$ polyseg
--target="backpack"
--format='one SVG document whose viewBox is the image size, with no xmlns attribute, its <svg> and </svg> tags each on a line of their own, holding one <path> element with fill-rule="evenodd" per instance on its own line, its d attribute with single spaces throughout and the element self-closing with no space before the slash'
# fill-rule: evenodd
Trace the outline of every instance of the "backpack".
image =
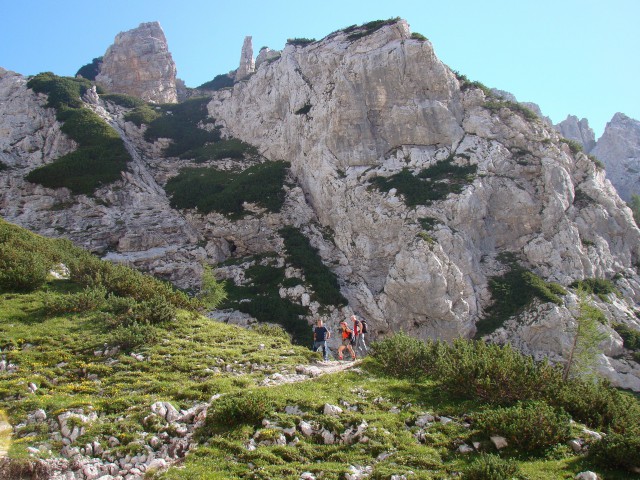
<svg viewBox="0 0 640 480">
<path fill-rule="evenodd" d="M 360 332 L 363 333 L 367 333 L 367 323 L 365 320 L 361 320 L 360 323 Z"/>
</svg>

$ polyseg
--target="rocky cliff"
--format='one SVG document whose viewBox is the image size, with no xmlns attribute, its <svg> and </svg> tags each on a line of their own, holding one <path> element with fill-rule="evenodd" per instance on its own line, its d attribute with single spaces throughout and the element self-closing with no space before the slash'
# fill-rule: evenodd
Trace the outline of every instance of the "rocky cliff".
<svg viewBox="0 0 640 480">
<path fill-rule="evenodd" d="M 621 113 L 616 113 L 612 119 L 606 126 L 604 132 L 591 152 L 605 164 L 607 176 L 615 186 L 619 194 L 624 200 L 629 201 L 632 194 L 640 195 L 640 121 L 632 119 Z"/>
<path fill-rule="evenodd" d="M 555 126 L 555 127 L 563 137 L 577 142 L 583 146 L 586 153 L 590 152 L 596 144 L 594 131 L 590 127 L 587 119 L 583 118 L 579 120 L 576 116 L 568 115 L 566 119 Z"/>
<path fill-rule="evenodd" d="M 336 32 L 317 42 L 286 45 L 280 57 L 259 63 L 254 74 L 230 88 L 213 93 L 207 111 L 224 136 L 235 137 L 256 146 L 261 155 L 249 163 L 284 160 L 292 166 L 283 190 L 284 206 L 276 213 L 245 203 L 245 216 L 235 219 L 221 213 L 172 209 L 164 185 L 184 167 L 202 166 L 239 170 L 249 164 L 231 160 L 195 164 L 190 158 L 166 158 L 163 149 L 169 140 L 146 141 L 143 128 L 124 120 L 125 109 L 95 97 L 88 105 L 119 132 L 133 157 L 131 167 L 115 185 L 102 188 L 92 197 L 71 195 L 66 189 L 50 190 L 25 182 L 24 173 L 74 148 L 41 97 L 28 90 L 22 77 L 6 72 L 0 78 L 0 98 L 12 99 L 23 121 L 8 113 L 1 115 L 0 131 L 5 132 L 2 161 L 10 167 L 2 176 L 0 212 L 8 220 L 49 235 L 63 235 L 119 261 L 129 262 L 186 286 L 194 285 L 202 260 L 215 264 L 231 257 L 266 254 L 286 270 L 287 277 L 305 277 L 290 265 L 279 229 L 288 224 L 300 228 L 337 277 L 348 307 L 320 308 L 308 283 L 280 289 L 280 295 L 310 308 L 307 320 L 323 315 L 331 327 L 353 310 L 369 319 L 373 337 L 400 330 L 425 338 L 470 337 L 496 300 L 491 281 L 509 270 L 506 254 L 545 281 L 568 286 L 574 281 L 594 277 L 614 282 L 624 299 L 593 299 L 609 321 L 600 370 L 619 385 L 640 390 L 640 366 L 626 359 L 621 338 L 610 326 L 619 322 L 640 330 L 634 309 L 640 298 L 640 279 L 635 268 L 640 260 L 640 236 L 630 212 L 596 164 L 584 154 L 572 152 L 553 128 L 514 102 L 504 100 L 453 74 L 436 56 L 429 41 L 412 37 L 406 21 L 374 22 Z M 491 335 L 495 341 L 513 342 L 525 351 L 562 361 L 570 345 L 569 331 L 577 315 L 575 294 L 567 293 L 558 304 L 536 300 Z M 256 261 L 219 267 L 221 273 L 238 285 L 247 281 L 243 268 Z"/>
<path fill-rule="evenodd" d="M 104 55 L 96 81 L 110 91 L 116 93 L 122 93 L 136 96 L 153 103 L 177 103 L 176 76 L 176 68 L 169 50 L 164 33 L 158 22 L 141 23 L 137 28 L 124 32 L 119 33 L 116 37 L 113 45 L 109 47 Z"/>
</svg>

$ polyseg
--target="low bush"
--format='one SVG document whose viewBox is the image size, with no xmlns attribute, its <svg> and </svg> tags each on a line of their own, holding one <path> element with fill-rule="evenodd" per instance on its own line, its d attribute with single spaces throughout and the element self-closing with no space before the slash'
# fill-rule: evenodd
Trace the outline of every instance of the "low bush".
<svg viewBox="0 0 640 480">
<path fill-rule="evenodd" d="M 412 32 L 411 37 L 413 39 L 421 41 L 426 41 L 429 39 L 423 35 L 417 32 Z"/>
<path fill-rule="evenodd" d="M 8 165 L 1 161 L 0 162 L 0 172 L 8 169 L 9 168 Z"/>
<path fill-rule="evenodd" d="M 345 33 L 349 33 L 347 38 L 352 41 L 362 38 L 371 34 L 383 27 L 388 25 L 392 25 L 396 23 L 400 20 L 400 17 L 395 17 L 384 20 L 377 20 L 368 22 L 363 24 L 359 26 L 352 26 L 344 29 Z"/>
<path fill-rule="evenodd" d="M 593 459 L 599 466 L 606 468 L 620 468 L 636 472 L 640 465 L 640 434 L 636 433 L 634 434 L 619 434 L 613 433 L 606 436 L 601 440 L 592 445 L 589 450 L 589 457 Z"/>
<path fill-rule="evenodd" d="M 92 60 L 92 62 L 81 67 L 77 72 L 75 76 L 77 77 L 79 75 L 87 80 L 94 81 L 99 73 L 103 61 L 103 57 L 97 57 Z"/>
<path fill-rule="evenodd" d="M 145 101 L 139 98 L 124 94 L 114 93 L 100 95 L 103 100 L 111 102 L 126 108 L 132 108 L 141 107 L 148 104 Z"/>
<path fill-rule="evenodd" d="M 261 335 L 273 338 L 282 339 L 287 341 L 291 341 L 291 336 L 284 328 L 279 325 L 272 324 L 266 323 L 258 323 L 251 326 L 251 330 Z"/>
<path fill-rule="evenodd" d="M 504 459 L 497 455 L 493 454 L 482 454 L 465 469 L 462 476 L 462 480 L 510 480 L 522 478 L 519 474 L 518 464 L 514 460 Z"/>
<path fill-rule="evenodd" d="M 560 142 L 566 144 L 574 155 L 583 151 L 584 150 L 582 144 L 574 140 L 572 140 L 564 138 L 560 138 Z"/>
<path fill-rule="evenodd" d="M 576 420 L 596 429 L 619 433 L 624 433 L 640 428 L 640 404 L 632 395 L 613 388 L 607 383 L 603 381 L 594 382 L 589 379 L 578 379 L 568 380 L 546 396 L 547 402 L 551 404 L 562 408 L 570 414 Z"/>
<path fill-rule="evenodd" d="M 296 46 L 305 46 L 309 44 L 314 43 L 316 40 L 312 38 L 289 38 L 285 43 L 290 44 Z"/>
<path fill-rule="evenodd" d="M 274 412 L 275 407 L 274 402 L 265 391 L 247 391 L 223 396 L 214 402 L 208 409 L 206 418 L 203 425 L 198 432 L 198 436 L 203 440 L 207 440 L 213 435 L 227 431 L 243 425 L 253 426 L 257 426 L 268 416 Z"/>
<path fill-rule="evenodd" d="M 298 228 L 288 226 L 279 230 L 279 234 L 283 237 L 284 243 L 289 261 L 295 266 L 302 269 L 306 278 L 311 285 L 314 291 L 314 295 L 318 302 L 324 305 L 342 306 L 347 304 L 346 298 L 341 294 L 338 282 L 337 277 L 322 261 L 316 249 L 312 247 L 309 241 Z"/>
<path fill-rule="evenodd" d="M 536 297 L 544 302 L 549 302 L 562 305 L 562 300 L 559 296 L 567 293 L 561 285 L 548 283 L 538 276 L 519 265 L 512 259 L 507 259 L 510 271 L 500 276 L 490 278 L 489 287 L 494 302 L 486 309 L 484 317 L 476 324 L 476 338 L 491 333 L 503 325 L 508 319 L 524 310 Z"/>
<path fill-rule="evenodd" d="M 197 208 L 199 212 L 204 213 L 215 211 L 222 213 L 231 218 L 237 218 L 243 216 L 246 212 L 243 205 L 244 202 L 254 203 L 272 212 L 279 212 L 285 199 L 285 193 L 283 188 L 287 170 L 291 164 L 283 161 L 275 161 L 254 165 L 240 172 L 223 171 L 212 168 L 186 168 L 181 170 L 179 174 L 168 181 L 165 188 L 171 197 L 171 205 L 175 208 Z"/>
<path fill-rule="evenodd" d="M 614 283 L 610 280 L 593 278 L 587 278 L 575 281 L 569 285 L 571 288 L 580 289 L 590 294 L 596 295 L 603 301 L 609 303 L 608 295 L 612 293 L 619 297 L 621 296 L 620 291 L 616 288 Z"/>
<path fill-rule="evenodd" d="M 433 370 L 435 355 L 436 344 L 427 344 L 423 341 L 410 336 L 402 332 L 393 335 L 385 339 L 375 342 L 371 345 L 370 356 L 375 359 L 377 363 L 385 373 L 402 378 L 420 379 L 424 377 Z"/>
<path fill-rule="evenodd" d="M 160 333 L 158 329 L 152 325 L 144 323 L 134 323 L 118 325 L 113 328 L 110 334 L 109 343 L 119 346 L 123 350 L 128 351 L 143 345 L 151 345 L 157 342 L 160 337 Z"/>
<path fill-rule="evenodd" d="M 508 405 L 524 400 L 545 398 L 546 392 L 551 392 L 560 388 L 562 376 L 561 371 L 545 362 L 537 362 L 531 357 L 523 355 L 508 345 L 503 346 L 488 344 L 482 341 L 472 341 L 458 340 L 450 347 L 441 351 L 435 359 L 436 365 L 433 376 L 442 382 L 443 387 L 452 393 L 470 399 L 478 399 L 494 405 Z"/>
<path fill-rule="evenodd" d="M 527 120 L 531 121 L 535 121 L 539 118 L 537 114 L 530 109 L 519 103 L 510 101 L 495 99 L 497 100 L 491 100 L 482 105 L 487 109 L 491 111 L 499 111 L 504 108 L 506 108 L 520 115 Z"/>
<path fill-rule="evenodd" d="M 204 83 L 196 89 L 215 91 L 225 88 L 232 87 L 234 84 L 234 79 L 227 74 L 222 74 L 216 76 L 210 81 Z"/>
<path fill-rule="evenodd" d="M 79 146 L 75 151 L 63 156 L 48 164 L 33 170 L 25 177 L 29 182 L 37 183 L 49 188 L 69 188 L 73 193 L 90 195 L 98 188 L 120 179 L 122 171 L 126 170 L 130 156 L 117 132 L 96 114 L 90 110 L 83 107 L 81 96 L 92 85 L 85 79 L 58 77 L 50 73 L 44 73 L 31 78 L 27 85 L 35 91 L 48 94 L 48 106 L 56 109 L 58 121 L 63 121 L 62 131 L 77 142 Z"/>
<path fill-rule="evenodd" d="M 96 286 L 94 287 L 86 287 L 83 291 L 76 293 L 64 294 L 60 294 L 48 292 L 43 295 L 43 307 L 46 314 L 51 316 L 69 313 L 79 313 L 102 308 L 105 304 L 105 300 L 107 293 L 106 288 L 102 286 Z"/>
<path fill-rule="evenodd" d="M 612 327 L 622 337 L 623 341 L 624 347 L 633 351 L 637 351 L 640 350 L 640 331 L 634 330 L 625 325 L 621 324 L 617 324 Z"/>
<path fill-rule="evenodd" d="M 307 102 L 306 104 L 294 112 L 297 115 L 305 115 L 309 113 L 312 107 L 311 103 Z"/>
<path fill-rule="evenodd" d="M 161 116 L 162 114 L 151 106 L 147 104 L 144 104 L 127 113 L 124 117 L 125 121 L 129 121 L 140 127 L 143 123 L 148 125 Z"/>
<path fill-rule="evenodd" d="M 10 291 L 32 291 L 42 286 L 46 282 L 48 273 L 53 263 L 36 252 L 21 249 L 16 246 L 9 243 L 0 244 L 0 289 Z"/>
<path fill-rule="evenodd" d="M 180 158 L 192 158 L 199 163 L 211 160 L 216 160 L 228 158 L 237 159 L 242 159 L 250 156 L 254 156 L 258 155 L 258 151 L 255 147 L 236 138 L 221 140 L 189 151 L 181 155 Z"/>
<path fill-rule="evenodd" d="M 457 194 L 461 193 L 464 187 L 473 181 L 478 165 L 471 165 L 461 166 L 453 164 L 453 157 L 450 157 L 422 170 L 415 175 L 406 167 L 398 173 L 388 177 L 376 177 L 372 179 L 372 184 L 381 191 L 389 191 L 393 188 L 403 195 L 405 203 L 410 207 L 421 205 L 429 205 L 435 201 L 443 200 L 451 193 Z"/>
<path fill-rule="evenodd" d="M 528 451 L 538 450 L 564 442 L 569 439 L 571 433 L 570 416 L 564 412 L 556 410 L 543 401 L 529 401 L 527 402 L 519 402 L 510 407 L 485 411 L 478 416 L 476 426 L 488 435 L 499 435 L 505 437 L 510 445 L 514 445 L 521 450 Z"/>
</svg>

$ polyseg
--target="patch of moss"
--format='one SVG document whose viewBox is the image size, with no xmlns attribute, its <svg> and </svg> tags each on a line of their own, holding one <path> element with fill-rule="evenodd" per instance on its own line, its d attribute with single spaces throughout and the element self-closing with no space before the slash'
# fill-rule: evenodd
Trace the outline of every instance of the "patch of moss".
<svg viewBox="0 0 640 480">
<path fill-rule="evenodd" d="M 234 86 L 234 79 L 227 74 L 222 74 L 216 76 L 210 81 L 204 83 L 196 89 L 204 90 L 215 91 Z"/>
</svg>

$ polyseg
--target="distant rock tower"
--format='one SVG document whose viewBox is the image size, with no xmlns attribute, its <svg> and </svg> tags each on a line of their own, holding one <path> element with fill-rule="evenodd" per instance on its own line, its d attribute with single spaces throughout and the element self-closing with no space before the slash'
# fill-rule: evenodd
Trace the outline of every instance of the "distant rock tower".
<svg viewBox="0 0 640 480">
<path fill-rule="evenodd" d="M 137 28 L 117 34 L 114 44 L 107 49 L 99 73 L 96 77 L 96 81 L 112 92 L 132 95 L 154 103 L 176 103 L 178 99 L 176 88 L 176 67 L 168 48 L 167 42 L 163 31 L 158 22 L 141 23 Z"/>
<path fill-rule="evenodd" d="M 252 40 L 252 36 L 246 36 L 243 43 L 241 54 L 240 63 L 235 75 L 235 80 L 238 81 L 243 79 L 247 77 L 251 74 L 255 72 L 255 62 L 253 56 Z"/>
</svg>

